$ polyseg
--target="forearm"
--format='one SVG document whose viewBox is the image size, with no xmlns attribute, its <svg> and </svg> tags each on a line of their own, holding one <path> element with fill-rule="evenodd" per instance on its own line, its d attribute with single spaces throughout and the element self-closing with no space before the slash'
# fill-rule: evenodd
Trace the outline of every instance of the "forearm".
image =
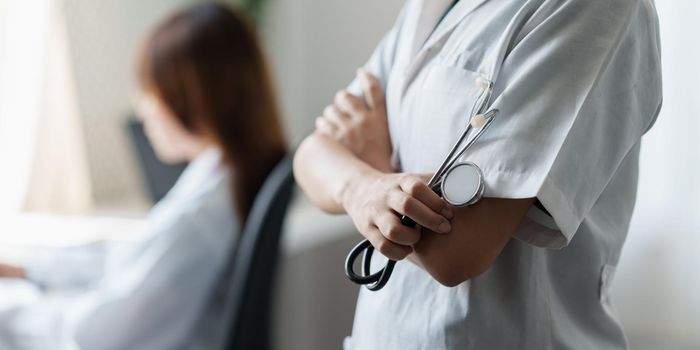
<svg viewBox="0 0 700 350">
<path fill-rule="evenodd" d="M 518 199 L 507 199 L 485 198 L 475 205 L 455 209 L 455 216 L 452 222 L 452 231 L 447 234 L 437 234 L 424 229 L 421 238 L 413 247 L 413 253 L 409 256 L 410 260 L 427 271 L 435 279 L 443 285 L 454 286 L 479 275 L 488 269 L 501 252 L 512 236 L 523 217 L 534 201 L 534 198 Z"/>
<path fill-rule="evenodd" d="M 377 171 L 361 160 L 339 143 L 319 133 L 315 132 L 306 138 L 299 147 L 296 153 L 294 161 L 294 172 L 296 181 L 314 205 L 329 213 L 345 213 L 341 198 L 354 179 Z"/>
<path fill-rule="evenodd" d="M 26 272 L 24 267 L 15 265 L 5 264 L 0 263 L 0 278 L 9 278 L 22 279 L 26 279 Z"/>
</svg>

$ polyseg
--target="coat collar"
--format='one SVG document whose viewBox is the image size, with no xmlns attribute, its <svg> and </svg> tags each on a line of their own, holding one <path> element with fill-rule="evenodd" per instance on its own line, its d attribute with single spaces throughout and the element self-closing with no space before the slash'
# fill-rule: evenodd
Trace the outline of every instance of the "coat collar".
<svg viewBox="0 0 700 350">
<path fill-rule="evenodd" d="M 433 47 L 444 41 L 445 37 L 452 33 L 455 28 L 463 19 L 477 8 L 488 0 L 461 0 L 456 4 L 442 21 L 438 23 L 444 13 L 451 4 L 453 0 L 416 0 L 407 18 L 407 29 L 413 36 L 408 52 L 404 51 L 407 55 L 409 63 L 405 71 L 401 92 L 402 97 L 405 93 L 407 88 L 422 66 L 427 56 L 427 52 Z"/>
<path fill-rule="evenodd" d="M 437 1 L 433 0 L 425 0 L 424 3 L 429 3 L 429 7 L 437 7 L 440 2 L 440 8 L 432 11 L 439 13 L 437 17 L 431 20 L 430 24 L 431 32 L 429 32 L 424 45 L 420 51 L 425 50 L 430 48 L 442 40 L 444 36 L 449 34 L 464 18 L 475 10 L 475 9 L 488 0 L 460 0 L 438 25 L 440 18 L 452 2 L 451 0 L 441 0 Z M 434 28 L 434 32 L 431 30 Z"/>
<path fill-rule="evenodd" d="M 227 172 L 224 163 L 223 156 L 223 152 L 217 147 L 212 146 L 204 151 L 191 161 L 168 194 L 168 197 L 186 197 L 195 196 L 205 188 L 207 184 L 216 181 Z"/>
<path fill-rule="evenodd" d="M 420 50 L 435 29 L 436 24 L 453 0 L 418 0 L 414 2 L 412 14 L 409 26 L 412 30 L 412 38 L 410 52 L 410 57 L 413 58 Z"/>
<path fill-rule="evenodd" d="M 414 26 L 413 31 L 413 39 L 411 43 L 410 57 L 414 60 L 418 58 L 423 52 L 432 47 L 439 42 L 447 35 L 468 15 L 487 0 L 461 0 L 454 6 L 443 20 L 438 24 L 444 13 L 452 3 L 452 0 L 417 0 L 414 5 L 412 18 L 408 21 Z"/>
</svg>

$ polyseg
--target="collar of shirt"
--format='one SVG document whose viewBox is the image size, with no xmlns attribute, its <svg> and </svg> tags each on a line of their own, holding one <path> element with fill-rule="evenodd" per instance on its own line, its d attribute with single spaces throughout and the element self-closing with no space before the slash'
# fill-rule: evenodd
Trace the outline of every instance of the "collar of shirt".
<svg viewBox="0 0 700 350">
<path fill-rule="evenodd" d="M 197 156 L 187 167 L 181 175 L 174 186 L 168 194 L 168 197 L 179 197 L 197 195 L 195 194 L 204 189 L 205 185 L 222 176 L 226 173 L 223 161 L 223 155 L 220 149 L 216 147 L 210 147 Z"/>
</svg>

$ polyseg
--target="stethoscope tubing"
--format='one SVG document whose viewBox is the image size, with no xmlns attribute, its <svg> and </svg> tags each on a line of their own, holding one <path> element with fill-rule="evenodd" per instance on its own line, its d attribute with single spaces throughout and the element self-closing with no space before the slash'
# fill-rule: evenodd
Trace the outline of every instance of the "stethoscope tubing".
<svg viewBox="0 0 700 350">
<path fill-rule="evenodd" d="M 370 291 L 377 291 L 384 287 L 388 281 L 393 271 L 396 261 L 389 259 L 384 268 L 373 274 L 371 272 L 371 260 L 374 249 L 369 240 L 365 239 L 356 245 L 350 252 L 346 258 L 345 263 L 345 272 L 347 277 L 353 282 L 360 285 L 365 285 Z M 357 275 L 354 271 L 354 263 L 360 254 L 362 254 L 362 265 L 363 275 Z"/>
</svg>

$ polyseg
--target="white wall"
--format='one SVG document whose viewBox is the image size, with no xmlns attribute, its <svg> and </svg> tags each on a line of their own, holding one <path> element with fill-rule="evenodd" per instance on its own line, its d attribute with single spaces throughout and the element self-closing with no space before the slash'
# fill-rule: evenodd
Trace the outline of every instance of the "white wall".
<svg viewBox="0 0 700 350">
<path fill-rule="evenodd" d="M 114 206 L 138 206 L 146 204 L 141 188 L 140 176 L 126 132 L 125 121 L 132 108 L 132 98 L 131 93 L 135 76 L 133 66 L 135 51 L 141 39 L 156 21 L 175 8 L 195 1 L 191 0 L 150 0 L 146 1 L 132 0 L 108 1 L 78 0 L 63 0 L 64 11 L 73 60 L 80 110 L 83 119 L 89 163 L 95 197 L 99 206 L 114 202 Z"/>
<path fill-rule="evenodd" d="M 404 0 L 384 0 L 380 1 L 364 0 L 272 0 L 264 25 L 264 36 L 279 85 L 289 134 L 292 141 L 298 141 L 312 129 L 314 119 L 319 115 L 324 107 L 331 102 L 335 92 L 347 85 L 354 76 L 355 72 L 367 59 L 383 35 L 392 25 Z"/>
<path fill-rule="evenodd" d="M 640 347 L 646 341 L 651 348 L 676 348 L 700 348 L 700 255 L 697 250 L 700 246 L 700 143 L 697 136 L 700 131 L 700 91 L 697 87 L 700 83 L 700 40 L 696 37 L 700 32 L 700 2 L 689 0 L 657 0 L 661 29 L 664 83 L 664 106 L 655 127 L 644 137 L 642 148 L 638 201 L 630 232 L 617 273 L 614 299 L 632 341 Z"/>
</svg>

